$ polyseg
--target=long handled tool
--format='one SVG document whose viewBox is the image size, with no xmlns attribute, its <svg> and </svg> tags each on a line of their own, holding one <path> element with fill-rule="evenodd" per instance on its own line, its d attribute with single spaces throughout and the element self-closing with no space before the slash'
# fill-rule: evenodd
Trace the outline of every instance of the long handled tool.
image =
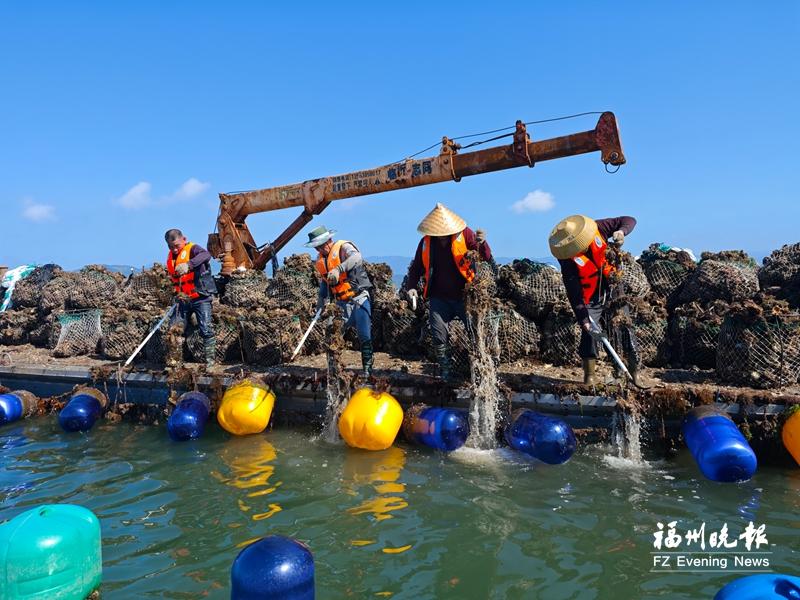
<svg viewBox="0 0 800 600">
<path fill-rule="evenodd" d="M 317 321 L 318 321 L 321 315 L 322 309 L 318 309 L 315 314 L 309 326 L 302 337 L 294 351 L 289 361 L 295 360 L 294 359 L 299 352 Z"/>
<path fill-rule="evenodd" d="M 167 319 L 172 315 L 178 304 L 173 304 L 166 312 L 163 316 L 140 344 L 126 361 L 124 364 L 125 367 L 129 365 L 163 323 Z"/>
<path fill-rule="evenodd" d="M 639 385 L 635 380 L 628 369 L 612 346 L 606 335 L 602 332 L 601 337 L 601 341 L 606 350 L 620 370 L 628 377 L 637 388 L 644 389 L 648 389 L 647 387 Z M 600 330 L 599 326 L 590 315 L 589 319 L 592 324 Z"/>
</svg>

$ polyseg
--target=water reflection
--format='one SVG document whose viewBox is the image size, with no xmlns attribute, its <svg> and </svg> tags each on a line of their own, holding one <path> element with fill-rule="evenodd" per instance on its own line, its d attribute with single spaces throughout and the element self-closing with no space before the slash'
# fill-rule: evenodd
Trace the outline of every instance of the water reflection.
<svg viewBox="0 0 800 600">
<path fill-rule="evenodd" d="M 15 448 L 19 448 L 26 445 L 28 442 L 28 438 L 23 434 L 24 429 L 22 425 L 10 428 L 3 428 L 3 433 L 0 437 L 0 450 L 10 450 Z"/>
<path fill-rule="evenodd" d="M 761 500 L 762 488 L 754 488 L 751 493 L 749 498 L 743 497 L 743 500 L 738 507 L 738 512 L 744 521 L 757 521 L 757 514 L 761 504 Z M 742 490 L 747 489 L 742 486 Z"/>
<path fill-rule="evenodd" d="M 251 513 L 251 518 L 256 521 L 266 519 L 281 511 L 281 506 L 277 503 L 269 503 L 264 497 L 273 493 L 282 483 L 281 481 L 271 482 L 275 467 L 273 463 L 277 456 L 274 446 L 264 437 L 249 436 L 233 438 L 227 441 L 220 451 L 220 458 L 230 469 L 230 475 L 226 476 L 216 471 L 212 471 L 212 476 L 229 486 L 246 491 L 243 497 L 237 498 L 238 507 L 242 512 Z"/>
<path fill-rule="evenodd" d="M 383 451 L 364 451 L 348 448 L 345 454 L 343 469 L 343 480 L 346 492 L 355 496 L 360 488 L 370 484 L 378 495 L 368 499 L 355 507 L 348 509 L 349 514 L 371 514 L 376 521 L 392 518 L 392 512 L 405 508 L 409 505 L 404 498 L 398 495 L 405 493 L 405 485 L 399 479 L 406 460 L 405 451 L 396 446 Z"/>
</svg>

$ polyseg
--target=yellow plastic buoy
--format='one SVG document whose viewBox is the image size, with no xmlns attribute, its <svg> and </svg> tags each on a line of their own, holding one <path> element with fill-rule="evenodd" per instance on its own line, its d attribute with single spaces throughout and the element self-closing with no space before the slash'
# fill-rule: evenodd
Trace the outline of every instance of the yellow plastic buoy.
<svg viewBox="0 0 800 600">
<path fill-rule="evenodd" d="M 256 379 L 243 381 L 227 389 L 217 412 L 217 420 L 225 430 L 236 435 L 246 435 L 263 432 L 269 421 L 275 400 L 275 395 L 267 385 Z"/>
<path fill-rule="evenodd" d="M 785 422 L 782 431 L 782 438 L 784 445 L 800 466 L 800 410 L 796 410 Z"/>
<path fill-rule="evenodd" d="M 369 450 L 384 450 L 391 446 L 401 426 L 403 418 L 403 410 L 395 398 L 386 392 L 376 392 L 369 388 L 361 388 L 352 395 L 340 417 L 338 424 L 339 433 L 349 446 Z"/>
</svg>

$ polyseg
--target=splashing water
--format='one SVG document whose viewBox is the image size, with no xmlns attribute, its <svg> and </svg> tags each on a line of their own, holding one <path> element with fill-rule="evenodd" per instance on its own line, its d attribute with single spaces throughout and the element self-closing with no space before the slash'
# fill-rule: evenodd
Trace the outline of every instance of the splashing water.
<svg viewBox="0 0 800 600">
<path fill-rule="evenodd" d="M 488 289 L 493 282 L 488 276 L 478 276 L 468 285 L 466 297 L 469 318 L 472 322 L 474 342 L 470 350 L 470 369 L 472 397 L 469 414 L 470 426 L 470 434 L 466 442 L 469 447 L 483 449 L 492 449 L 498 447 L 496 436 L 497 429 L 500 422 L 499 410 L 504 397 L 499 388 L 497 371 L 494 356 L 499 354 L 498 341 L 498 319 L 489 317 L 489 309 L 491 301 Z"/>
<path fill-rule="evenodd" d="M 612 419 L 612 443 L 617 452 L 617 457 L 621 459 L 625 459 L 637 464 L 644 464 L 641 448 L 641 442 L 642 420 L 640 412 L 635 408 L 615 412 Z"/>
</svg>

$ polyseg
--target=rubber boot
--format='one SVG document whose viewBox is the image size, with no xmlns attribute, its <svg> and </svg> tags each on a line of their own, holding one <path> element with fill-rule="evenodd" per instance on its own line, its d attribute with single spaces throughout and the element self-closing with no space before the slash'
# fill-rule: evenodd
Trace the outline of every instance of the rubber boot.
<svg viewBox="0 0 800 600">
<path fill-rule="evenodd" d="M 452 382 L 452 377 L 451 360 L 448 352 L 448 348 L 446 344 L 434 344 L 433 348 L 436 360 L 439 366 L 439 374 L 441 379 L 447 382 Z"/>
<path fill-rule="evenodd" d="M 361 353 L 363 373 L 364 378 L 368 378 L 372 376 L 374 358 L 373 353 L 373 344 L 371 340 L 362 342 L 360 347 Z"/>
<path fill-rule="evenodd" d="M 595 385 L 596 383 L 595 373 L 596 367 L 596 358 L 583 358 L 582 363 L 584 375 L 584 384 L 589 385 Z"/>
<path fill-rule="evenodd" d="M 215 338 L 204 339 L 204 354 L 207 368 L 211 368 L 215 365 L 216 353 L 216 342 Z"/>
<path fill-rule="evenodd" d="M 637 367 L 633 366 L 629 370 L 631 377 L 632 383 L 638 388 L 645 389 L 649 389 L 653 386 L 645 380 L 643 376 L 639 371 Z"/>
</svg>

